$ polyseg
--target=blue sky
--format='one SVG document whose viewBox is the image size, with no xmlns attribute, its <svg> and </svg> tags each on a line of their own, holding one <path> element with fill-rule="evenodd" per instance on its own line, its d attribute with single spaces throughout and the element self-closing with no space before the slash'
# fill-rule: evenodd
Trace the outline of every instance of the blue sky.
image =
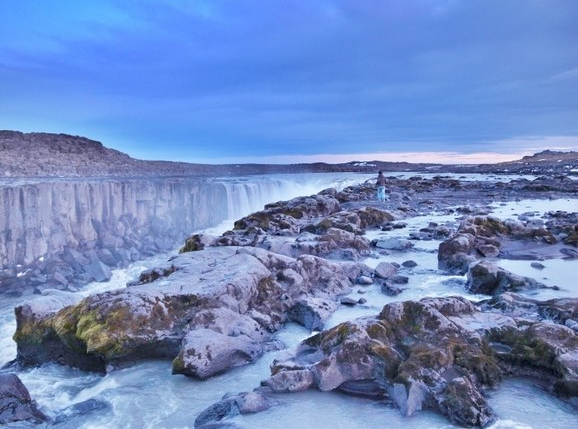
<svg viewBox="0 0 578 429">
<path fill-rule="evenodd" d="M 446 160 L 513 157 L 545 149 L 578 150 L 578 0 L 85 0 L 1 0 L 0 5 L 0 129 L 55 132 L 87 136 L 137 158 L 211 162 L 296 162 L 376 159 L 425 160 L 435 155 Z"/>
</svg>

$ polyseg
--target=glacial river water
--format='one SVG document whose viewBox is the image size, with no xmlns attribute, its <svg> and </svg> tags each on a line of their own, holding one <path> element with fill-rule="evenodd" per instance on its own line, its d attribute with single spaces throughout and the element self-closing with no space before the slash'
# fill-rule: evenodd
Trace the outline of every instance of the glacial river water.
<svg viewBox="0 0 578 429">
<path fill-rule="evenodd" d="M 267 353 L 255 363 L 205 381 L 198 381 L 182 376 L 171 375 L 171 363 L 166 361 L 149 361 L 102 376 L 52 364 L 16 371 L 44 413 L 54 417 L 71 405 L 93 399 L 109 404 L 107 408 L 47 427 L 68 428 L 192 428 L 196 415 L 227 393 L 250 391 L 269 375 L 269 364 L 276 358 L 282 358 L 287 350 Z M 386 403 L 329 392 L 310 390 L 303 393 L 276 395 L 280 405 L 261 413 L 236 417 L 230 421 L 241 428 L 286 429 L 292 428 L 309 429 L 414 429 L 430 428 L 435 429 L 456 428 L 447 419 L 433 412 L 423 411 L 409 418 L 403 417 L 397 409 Z M 329 321 L 329 327 L 356 317 L 377 314 L 384 305 L 395 300 L 419 299 L 428 296 L 462 295 L 474 300 L 484 298 L 466 293 L 463 286 L 465 279 L 460 276 L 447 276 L 437 270 L 437 248 L 440 241 L 415 241 L 412 249 L 403 253 L 384 256 L 374 255 L 364 262 L 373 267 L 383 260 L 400 263 L 409 259 L 416 261 L 405 291 L 396 297 L 390 297 L 381 293 L 378 286 L 358 287 L 353 290 L 352 295 L 366 297 L 367 304 L 340 308 Z M 532 379 L 507 379 L 497 390 L 488 393 L 489 402 L 499 417 L 491 429 L 578 429 L 578 410 L 543 391 Z M 543 261 L 545 268 L 539 272 L 537 279 L 547 284 L 560 286 L 560 291 L 547 290 L 532 296 L 541 300 L 557 296 L 578 296 L 578 261 L 554 259 Z M 294 181 L 294 195 L 285 194 L 282 198 L 271 198 L 271 202 L 314 193 L 331 185 L 339 187 L 361 182 L 373 176 L 328 176 L 296 175 L 287 179 Z M 578 199 L 548 201 L 526 201 L 494 205 L 494 215 L 505 218 L 532 211 L 538 216 L 550 210 L 578 211 Z M 15 328 L 13 307 L 36 296 L 0 300 L 0 366 L 16 357 L 16 346 L 11 338 Z M 123 270 L 116 270 L 110 282 L 90 284 L 79 293 L 85 295 L 122 287 L 142 271 L 168 259 L 169 255 L 160 255 L 137 263 Z M 432 214 L 405 220 L 407 228 L 386 233 L 378 231 L 369 233 L 369 239 L 381 236 L 406 238 L 410 232 L 417 231 L 432 221 L 439 223 L 455 222 L 455 215 Z M 312 334 L 298 325 L 289 324 L 276 335 L 289 349 Z M 536 277 L 537 273 L 528 261 L 504 261 L 502 266 L 518 274 Z M 263 207 L 251 207 L 250 199 L 237 195 L 240 201 L 247 201 L 246 206 L 235 210 L 232 220 Z M 208 232 L 218 233 L 230 228 L 233 223 L 228 221 Z M 19 423 L 5 426 L 9 428 L 29 428 L 31 424 Z M 266 176 L 247 180 L 267 180 Z"/>
</svg>

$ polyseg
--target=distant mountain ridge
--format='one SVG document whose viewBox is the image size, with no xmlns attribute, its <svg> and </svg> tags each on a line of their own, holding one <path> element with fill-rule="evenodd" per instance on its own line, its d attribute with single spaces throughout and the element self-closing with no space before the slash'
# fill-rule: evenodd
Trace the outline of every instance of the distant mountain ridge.
<svg viewBox="0 0 578 429">
<path fill-rule="evenodd" d="M 218 165 L 163 161 L 147 161 L 135 159 L 124 153 L 117 150 L 106 148 L 102 143 L 83 137 L 64 134 L 40 133 L 25 133 L 17 131 L 0 130 L 0 177 L 131 177 L 156 176 L 225 175 L 263 174 L 272 173 L 359 171 L 376 171 L 379 167 L 391 171 L 407 171 L 413 168 L 424 168 L 431 164 L 386 163 L 377 161 L 370 163 L 355 162 L 340 164 L 317 163 L 280 165 L 266 164 L 228 164 Z"/>
<path fill-rule="evenodd" d="M 266 164 L 229 164 L 217 165 L 164 161 L 147 161 L 135 159 L 120 151 L 106 147 L 100 142 L 79 136 L 38 132 L 26 133 L 16 131 L 0 130 L 0 177 L 128 177 L 161 176 L 222 175 L 233 175 L 310 172 L 374 172 L 381 170 L 392 172 L 406 171 L 449 172 L 505 172 L 534 174 L 539 173 L 553 173 L 578 174 L 578 152 L 559 152 L 547 150 L 525 157 L 520 160 L 504 163 L 473 165 L 451 165 L 377 161 L 367 162 L 354 161 L 340 164 L 312 163 L 278 165 Z"/>
</svg>

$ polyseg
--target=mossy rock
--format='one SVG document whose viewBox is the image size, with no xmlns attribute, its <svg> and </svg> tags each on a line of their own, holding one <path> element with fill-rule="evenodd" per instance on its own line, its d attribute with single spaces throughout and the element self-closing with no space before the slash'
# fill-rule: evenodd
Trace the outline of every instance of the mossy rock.
<svg viewBox="0 0 578 429">
<path fill-rule="evenodd" d="M 341 345 L 352 335 L 360 332 L 360 328 L 356 324 L 349 322 L 344 322 L 327 331 L 325 331 L 321 334 L 320 345 L 325 354 L 329 354 L 331 350 Z"/>
<path fill-rule="evenodd" d="M 477 226 L 478 235 L 486 236 L 489 237 L 498 234 L 504 235 L 509 233 L 509 229 L 505 223 L 499 219 L 491 216 L 478 216 L 473 219 L 473 224 Z"/>
<path fill-rule="evenodd" d="M 356 212 L 361 220 L 361 228 L 379 228 L 387 222 L 390 222 L 394 220 L 394 216 L 390 213 L 373 207 L 366 207 Z"/>
</svg>

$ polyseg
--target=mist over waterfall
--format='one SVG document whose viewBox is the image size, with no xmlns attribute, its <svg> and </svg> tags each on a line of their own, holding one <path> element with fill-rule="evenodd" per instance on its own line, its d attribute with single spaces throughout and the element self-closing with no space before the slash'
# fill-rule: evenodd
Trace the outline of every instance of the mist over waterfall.
<svg viewBox="0 0 578 429">
<path fill-rule="evenodd" d="M 347 186 L 359 183 L 368 179 L 372 175 L 360 175 L 340 173 L 329 174 L 325 173 L 317 173 L 313 174 L 281 174 L 258 176 L 248 176 L 236 178 L 219 178 L 214 180 L 214 184 L 221 184 L 225 187 L 227 207 L 226 220 L 236 220 L 248 214 L 262 209 L 266 204 L 289 199 L 301 196 L 314 194 L 328 187 L 333 187 L 340 190 Z"/>
</svg>

